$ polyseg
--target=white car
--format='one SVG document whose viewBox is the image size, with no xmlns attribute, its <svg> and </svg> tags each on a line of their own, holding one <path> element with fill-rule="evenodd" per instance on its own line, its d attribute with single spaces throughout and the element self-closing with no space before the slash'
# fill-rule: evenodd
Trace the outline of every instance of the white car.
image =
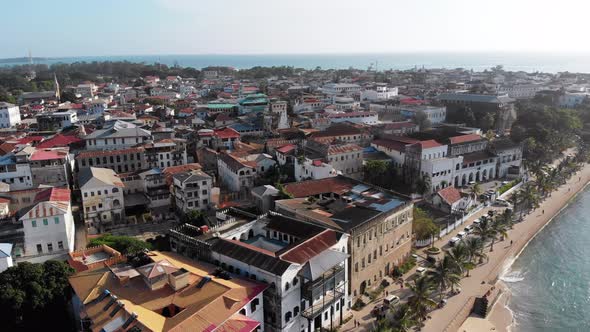
<svg viewBox="0 0 590 332">
<path fill-rule="evenodd" d="M 462 239 L 463 238 L 468 234 L 464 231 L 462 231 L 458 233 L 457 236 L 457 237 Z"/>
<path fill-rule="evenodd" d="M 424 275 L 426 272 L 426 268 L 422 267 L 418 267 L 416 270 L 416 273 L 420 275 Z"/>
<path fill-rule="evenodd" d="M 452 248 L 453 247 L 462 240 L 458 237 L 454 237 L 450 239 L 449 244 Z"/>
</svg>

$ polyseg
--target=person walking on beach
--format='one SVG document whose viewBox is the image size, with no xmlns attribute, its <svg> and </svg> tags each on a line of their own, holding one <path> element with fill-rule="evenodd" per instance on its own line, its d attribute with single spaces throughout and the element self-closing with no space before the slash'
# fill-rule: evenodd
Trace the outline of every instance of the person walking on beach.
<svg viewBox="0 0 590 332">
<path fill-rule="evenodd" d="M 544 208 L 542 211 L 542 214 L 544 214 Z"/>
<path fill-rule="evenodd" d="M 513 240 L 510 241 L 510 246 L 512 246 L 513 242 Z"/>
</svg>

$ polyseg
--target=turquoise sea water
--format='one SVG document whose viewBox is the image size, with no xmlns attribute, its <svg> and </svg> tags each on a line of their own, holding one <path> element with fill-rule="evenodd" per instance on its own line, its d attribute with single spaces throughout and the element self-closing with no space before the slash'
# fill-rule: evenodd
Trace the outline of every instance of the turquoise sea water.
<svg viewBox="0 0 590 332">
<path fill-rule="evenodd" d="M 515 322 L 512 331 L 524 332 L 535 331 L 590 331 L 590 189 L 586 189 L 531 241 L 514 263 L 506 275 L 502 277 L 513 294 L 508 306 L 513 311 Z"/>
<path fill-rule="evenodd" d="M 390 53 L 368 54 L 311 54 L 291 55 L 285 54 L 263 55 L 144 55 L 68 57 L 54 58 L 37 62 L 48 64 L 61 62 L 68 63 L 83 61 L 126 61 L 151 63 L 158 62 L 169 65 L 177 63 L 181 66 L 200 68 L 213 65 L 230 66 L 240 69 L 256 66 L 279 66 L 284 65 L 310 69 L 318 67 L 325 69 L 331 68 L 340 69 L 352 67 L 361 69 L 365 69 L 372 64 L 377 66 L 378 70 L 397 69 L 410 69 L 415 67 L 436 68 L 464 68 L 479 71 L 498 65 L 503 65 L 506 70 L 533 72 L 537 71 L 554 73 L 563 71 L 578 72 L 590 72 L 590 54 L 537 54 L 515 53 L 446 53 Z M 16 63 L 10 63 L 1 65 L 12 65 Z"/>
</svg>

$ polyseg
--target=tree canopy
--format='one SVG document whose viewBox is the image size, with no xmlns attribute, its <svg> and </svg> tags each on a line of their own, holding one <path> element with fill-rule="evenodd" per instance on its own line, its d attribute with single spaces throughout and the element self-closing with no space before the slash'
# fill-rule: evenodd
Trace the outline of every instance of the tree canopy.
<svg viewBox="0 0 590 332">
<path fill-rule="evenodd" d="M 151 245 L 148 243 L 129 236 L 118 236 L 107 234 L 93 239 L 88 243 L 88 247 L 98 246 L 103 244 L 108 246 L 120 252 L 125 255 L 133 255 L 138 253 L 146 249 L 151 250 Z"/>
<path fill-rule="evenodd" d="M 425 211 L 417 207 L 414 207 L 413 214 L 413 230 L 418 240 L 425 240 L 430 238 L 435 235 L 439 232 L 439 228 L 429 214 Z"/>
<path fill-rule="evenodd" d="M 10 330 L 33 330 L 40 324 L 46 324 L 48 320 L 58 325 L 51 325 L 57 330 L 61 330 L 60 325 L 64 324 L 67 319 L 66 308 L 70 292 L 68 278 L 75 272 L 66 262 L 50 260 L 40 264 L 35 264 L 27 262 L 23 262 L 0 273 L 0 309 L 4 316 L 3 329 Z M 65 319 L 55 319 L 60 316 Z"/>
</svg>

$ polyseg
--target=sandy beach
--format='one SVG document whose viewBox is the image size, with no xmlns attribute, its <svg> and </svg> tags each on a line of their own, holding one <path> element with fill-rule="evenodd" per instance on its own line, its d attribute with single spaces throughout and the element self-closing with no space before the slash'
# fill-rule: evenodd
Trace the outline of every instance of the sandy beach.
<svg viewBox="0 0 590 332">
<path fill-rule="evenodd" d="M 539 208 L 524 217 L 523 221 L 515 224 L 513 229 L 509 231 L 508 238 L 494 245 L 494 250 L 490 252 L 488 246 L 487 251 L 489 259 L 487 263 L 477 267 L 470 272 L 470 276 L 462 279 L 461 284 L 462 292 L 450 298 L 444 309 L 432 311 L 431 319 L 427 320 L 423 331 L 458 331 L 462 332 L 483 331 L 508 331 L 513 321 L 512 315 L 506 304 L 510 298 L 510 294 L 499 278 L 503 272 L 508 270 L 514 260 L 526 246 L 532 238 L 565 207 L 576 194 L 583 190 L 590 180 L 590 165 L 586 165 L 578 173 L 541 203 Z M 489 300 L 493 306 L 489 309 L 487 318 L 468 317 L 474 299 L 483 295 L 490 290 Z M 447 236 L 435 244 L 439 247 L 443 245 L 449 236 Z"/>
</svg>

